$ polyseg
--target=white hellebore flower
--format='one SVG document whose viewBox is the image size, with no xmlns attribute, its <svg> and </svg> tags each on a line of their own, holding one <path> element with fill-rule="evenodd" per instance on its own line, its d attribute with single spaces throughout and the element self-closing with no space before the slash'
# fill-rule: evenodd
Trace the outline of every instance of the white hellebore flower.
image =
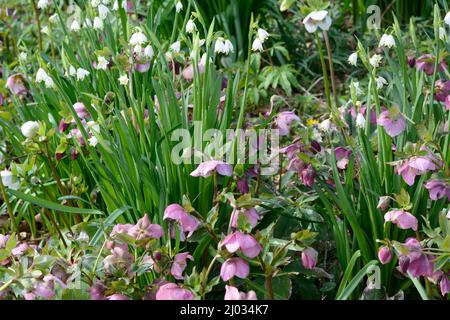
<svg viewBox="0 0 450 320">
<path fill-rule="evenodd" d="M 77 74 L 77 79 L 78 81 L 83 80 L 90 74 L 89 71 L 86 70 L 82 68 L 78 68 L 77 71 L 76 76 Z"/>
<path fill-rule="evenodd" d="M 446 24 L 450 26 L 450 11 L 448 13 L 447 11 L 446 17 L 445 15 L 444 21 Z"/>
<path fill-rule="evenodd" d="M 391 48 L 396 46 L 394 37 L 391 35 L 383 34 L 381 38 L 379 43 L 379 47 L 386 47 Z"/>
<path fill-rule="evenodd" d="M 356 119 L 356 126 L 359 128 L 364 128 L 365 126 L 365 120 L 364 116 L 360 113 L 358 113 Z"/>
<path fill-rule="evenodd" d="M 100 56 L 101 57 L 98 57 L 97 69 L 106 70 L 108 66 L 108 62 L 104 57 Z"/>
<path fill-rule="evenodd" d="M 103 30 L 103 20 L 99 17 L 95 17 L 93 23 L 93 28 L 96 30 Z"/>
<path fill-rule="evenodd" d="M 179 13 L 182 9 L 183 11 L 183 5 L 179 0 L 176 4 L 176 12 Z"/>
<path fill-rule="evenodd" d="M 94 7 L 94 8 L 98 6 L 100 6 L 98 5 L 102 2 L 99 0 L 92 0 L 91 3 L 92 7 Z"/>
<path fill-rule="evenodd" d="M 377 54 L 374 54 L 369 60 L 370 64 L 375 68 L 379 67 L 380 64 L 382 60 L 382 56 Z"/>
<path fill-rule="evenodd" d="M 322 11 L 314 11 L 310 13 L 304 18 L 303 23 L 304 24 L 306 29 L 309 33 L 315 33 L 318 27 L 324 31 L 326 31 L 330 28 L 332 21 L 328 14 L 328 11 L 324 10 L 320 10 Z"/>
<path fill-rule="evenodd" d="M 38 133 L 39 127 L 39 123 L 35 121 L 27 121 L 29 122 L 25 122 L 21 127 L 21 131 L 23 135 L 27 138 L 32 138 Z"/>
<path fill-rule="evenodd" d="M 20 52 L 19 57 L 19 61 L 24 62 L 26 61 L 27 57 L 27 53 L 25 52 Z"/>
<path fill-rule="evenodd" d="M 154 52 L 152 47 L 151 45 L 147 45 L 144 50 L 144 57 L 149 58 L 147 59 L 152 59 L 153 55 L 154 57 Z"/>
<path fill-rule="evenodd" d="M 382 89 L 384 85 L 387 85 L 388 83 L 386 79 L 380 76 L 376 80 L 377 89 Z"/>
<path fill-rule="evenodd" d="M 49 0 L 39 0 L 37 4 L 37 8 L 42 9 L 44 9 L 48 7 L 50 3 L 49 4 Z"/>
<path fill-rule="evenodd" d="M 126 86 L 128 84 L 129 80 L 126 74 L 122 75 L 118 78 L 120 84 L 124 86 Z"/>
<path fill-rule="evenodd" d="M 258 51 L 262 52 L 263 50 L 262 42 L 259 37 L 256 37 L 252 44 L 252 50 L 254 51 Z"/>
<path fill-rule="evenodd" d="M 146 42 L 147 42 L 147 38 L 143 32 L 139 31 L 135 33 L 131 36 L 131 37 L 129 42 L 131 46 L 142 45 Z"/>
<path fill-rule="evenodd" d="M 101 19 L 105 19 L 110 11 L 109 10 L 105 5 L 101 4 L 98 7 L 98 9 L 99 15 Z M 125 0 L 124 0 L 125 2 L 127 1 Z"/>
<path fill-rule="evenodd" d="M 77 20 L 73 20 L 73 21 L 70 27 L 70 30 L 74 32 L 78 32 L 81 28 L 81 27 L 78 21 Z"/>
<path fill-rule="evenodd" d="M 354 66 L 358 65 L 357 64 L 358 56 L 357 52 L 353 52 L 353 53 L 349 55 L 348 59 L 348 63 Z"/>
<path fill-rule="evenodd" d="M 186 24 L 186 32 L 188 33 L 192 33 L 196 30 L 196 26 L 194 22 L 192 21 L 194 20 L 189 19 Z"/>
<path fill-rule="evenodd" d="M 181 45 L 180 41 L 178 41 L 174 42 L 169 48 L 171 48 L 169 49 L 177 53 L 179 53 L 181 49 Z"/>
<path fill-rule="evenodd" d="M 2 182 L 4 186 L 8 188 L 15 189 L 15 190 L 19 188 L 20 183 L 17 177 L 11 171 L 7 170 L 2 170 L 4 171 L 0 171 L 0 177 Z"/>
</svg>

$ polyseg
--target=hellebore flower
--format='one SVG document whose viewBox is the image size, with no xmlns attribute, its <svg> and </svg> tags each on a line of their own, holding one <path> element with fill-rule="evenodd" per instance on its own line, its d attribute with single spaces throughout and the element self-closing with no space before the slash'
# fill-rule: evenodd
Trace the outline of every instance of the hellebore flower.
<svg viewBox="0 0 450 320">
<path fill-rule="evenodd" d="M 185 269 L 187 265 L 187 259 L 188 259 L 192 261 L 195 259 L 187 252 L 183 252 L 185 253 L 179 253 L 175 255 L 173 264 L 172 265 L 170 273 L 178 280 L 182 280 L 185 278 L 182 274 Z"/>
<path fill-rule="evenodd" d="M 177 204 L 170 204 L 165 210 L 164 215 L 164 219 L 174 220 L 179 224 L 180 230 L 184 233 L 188 232 L 187 237 L 190 237 L 193 233 L 199 227 L 200 223 L 195 217 L 186 212 L 184 208 Z"/>
<path fill-rule="evenodd" d="M 245 217 L 245 218 L 249 223 L 252 227 L 255 227 L 257 223 L 260 218 L 258 211 L 254 208 L 247 209 L 241 208 L 243 209 L 234 209 L 232 215 L 231 227 L 237 228 L 238 226 L 238 222 L 240 214 L 241 215 Z"/>
<path fill-rule="evenodd" d="M 150 224 L 149 216 L 146 214 L 142 218 L 137 221 L 136 225 L 132 226 L 128 231 L 128 232 L 131 236 L 137 240 L 147 239 L 149 238 L 156 239 L 162 237 L 163 233 L 163 230 L 161 226 L 157 224 Z"/>
<path fill-rule="evenodd" d="M 406 120 L 397 108 L 392 108 L 381 112 L 379 118 L 377 119 L 377 123 L 382 126 L 383 126 L 387 134 L 392 137 L 395 137 L 401 134 L 405 130 L 406 126 Z"/>
<path fill-rule="evenodd" d="M 226 285 L 225 287 L 226 291 L 225 295 L 224 300 L 257 300 L 256 293 L 252 290 L 247 293 L 243 292 L 241 292 L 235 287 Z"/>
<path fill-rule="evenodd" d="M 344 170 L 348 164 L 349 162 L 350 157 L 352 153 L 352 151 L 342 147 L 338 147 L 334 149 L 337 167 L 338 169 Z"/>
<path fill-rule="evenodd" d="M 223 281 L 227 281 L 231 279 L 235 276 L 236 276 L 242 279 L 246 278 L 249 275 L 250 269 L 248 264 L 244 259 L 236 257 L 237 258 L 232 258 L 228 259 L 222 264 L 221 268 L 220 275 Z"/>
<path fill-rule="evenodd" d="M 90 113 L 89 112 L 83 103 L 79 102 L 76 102 L 73 106 L 74 109 L 77 114 L 77 116 L 81 119 L 83 119 L 91 117 Z"/>
<path fill-rule="evenodd" d="M 275 120 L 275 124 L 278 129 L 279 129 L 279 133 L 281 136 L 285 136 L 289 134 L 289 132 L 292 121 L 298 121 L 299 123 L 300 119 L 294 112 L 290 111 L 286 111 L 278 114 L 276 119 Z"/>
<path fill-rule="evenodd" d="M 259 255 L 259 254 L 262 249 L 261 245 L 249 234 L 245 234 L 239 231 L 237 231 L 227 236 L 219 244 L 219 248 L 224 245 L 228 252 L 233 253 L 240 249 L 244 255 L 252 259 Z"/>
<path fill-rule="evenodd" d="M 442 295 L 444 296 L 450 292 L 450 281 L 448 276 L 444 274 L 441 278 L 440 283 L 440 290 Z M 450 26 L 450 23 L 449 24 Z"/>
<path fill-rule="evenodd" d="M 241 194 L 244 194 L 249 193 L 249 186 L 248 182 L 246 178 L 242 178 L 237 181 L 237 188 Z"/>
<path fill-rule="evenodd" d="M 445 108 L 446 110 L 450 110 L 450 95 L 448 95 L 445 100 Z"/>
<path fill-rule="evenodd" d="M 412 56 L 408 56 L 407 59 L 407 63 L 410 68 L 411 68 L 415 67 L 416 63 L 416 59 Z"/>
<path fill-rule="evenodd" d="M 331 25 L 332 21 L 328 14 L 328 11 L 322 10 L 320 11 L 313 11 L 306 16 L 303 20 L 303 25 L 304 23 L 306 30 L 310 33 L 315 33 L 318 27 L 324 31 L 330 30 L 329 29 Z"/>
<path fill-rule="evenodd" d="M 111 251 L 112 254 L 104 258 L 103 265 L 104 263 L 104 268 L 107 272 L 111 272 L 115 269 L 120 269 L 125 268 L 123 269 L 129 270 L 130 266 L 133 261 L 133 256 L 129 253 L 128 247 L 122 246 L 115 246 Z"/>
<path fill-rule="evenodd" d="M 190 175 L 196 177 L 200 177 L 200 176 L 205 178 L 210 176 L 215 170 L 219 174 L 225 176 L 232 176 L 233 170 L 232 166 L 222 161 L 216 160 L 209 160 L 201 163 Z"/>
<path fill-rule="evenodd" d="M 396 168 L 397 174 L 400 174 L 405 182 L 409 185 L 412 186 L 417 175 L 421 175 L 429 171 L 435 171 L 439 169 L 441 165 L 435 157 L 431 153 L 427 156 L 415 156 L 409 159 L 404 160 L 398 164 Z"/>
<path fill-rule="evenodd" d="M 20 95 L 26 92 L 28 90 L 27 89 L 24 84 L 24 79 L 23 74 L 19 73 L 9 76 L 6 82 L 6 88 L 7 88 L 15 95 Z"/>
<path fill-rule="evenodd" d="M 301 171 L 300 175 L 300 178 L 303 184 L 307 187 L 312 187 L 314 184 L 315 171 L 312 165 L 310 164 L 309 164 Z"/>
<path fill-rule="evenodd" d="M 36 121 L 27 121 L 29 122 L 25 122 L 21 127 L 21 131 L 23 135 L 27 138 L 32 138 L 38 133 L 39 127 L 39 123 Z"/>
<path fill-rule="evenodd" d="M 116 293 L 111 295 L 107 297 L 106 296 L 106 300 L 130 300 L 130 298 L 124 295 L 119 293 Z"/>
<path fill-rule="evenodd" d="M 150 62 L 146 62 L 145 64 L 140 63 L 136 63 L 135 67 L 136 71 L 140 73 L 144 73 L 148 71 L 150 68 Z M 121 85 L 123 83 L 125 79 L 123 77 Z M 119 83 L 121 81 L 120 77 L 119 79 Z M 127 76 L 125 75 L 124 75 L 125 77 Z M 128 81 L 128 78 L 127 79 Z"/>
<path fill-rule="evenodd" d="M 304 268 L 309 269 L 313 269 L 316 265 L 317 263 L 318 253 L 314 248 L 310 247 L 308 247 L 302 251 L 302 253 L 301 257 Z"/>
<path fill-rule="evenodd" d="M 409 249 L 407 255 L 401 254 L 399 256 L 399 267 L 402 272 L 410 272 L 412 276 L 416 277 L 421 276 L 432 276 L 434 269 L 434 264 L 422 250 L 419 240 L 418 242 L 415 238 L 408 238 L 404 244 L 405 248 Z"/>
<path fill-rule="evenodd" d="M 424 187 L 429 190 L 429 194 L 431 199 L 433 200 L 437 200 L 442 198 L 447 197 L 450 202 L 450 185 L 448 181 L 437 179 L 427 181 L 424 185 Z"/>
<path fill-rule="evenodd" d="M 173 283 L 168 283 L 159 287 L 159 288 L 156 294 L 156 300 L 194 300 L 194 296 L 192 292 L 186 289 L 182 288 L 177 285 Z"/>
<path fill-rule="evenodd" d="M 20 184 L 20 182 L 17 176 L 12 173 L 11 171 L 7 170 L 4 170 L 0 171 L 0 177 L 4 186 L 7 188 L 10 188 L 16 190 L 19 188 Z M 1 246 L 1 237 L 0 239 L 0 248 Z M 0 237 L 2 236 L 1 234 Z"/>
<path fill-rule="evenodd" d="M 384 219 L 386 223 L 387 222 L 389 221 L 397 225 L 398 228 L 403 229 L 411 229 L 415 231 L 417 230 L 418 225 L 418 221 L 416 217 L 410 213 L 407 212 L 402 210 L 391 210 L 384 215 Z"/>
<path fill-rule="evenodd" d="M 87 289 L 87 292 L 88 290 L 90 296 L 90 300 L 106 300 L 105 293 L 107 289 L 107 288 L 104 284 L 104 283 L 97 279 L 96 279 L 92 285 L 92 286 Z"/>
<path fill-rule="evenodd" d="M 438 79 L 435 84 L 435 100 L 441 102 L 445 102 L 447 97 L 450 95 L 450 80 L 448 80 Z"/>
<path fill-rule="evenodd" d="M 383 246 L 379 248 L 378 253 L 378 257 L 380 261 L 382 264 L 386 264 L 390 262 L 392 259 L 392 253 L 388 246 Z"/>
<path fill-rule="evenodd" d="M 416 61 L 416 67 L 418 70 L 422 70 L 428 75 L 432 75 L 434 71 L 435 60 L 436 58 L 431 54 L 427 54 L 420 56 Z M 438 65 L 437 72 L 438 72 L 442 71 L 447 68 L 447 64 L 446 64 L 445 60 L 441 60 Z"/>
</svg>

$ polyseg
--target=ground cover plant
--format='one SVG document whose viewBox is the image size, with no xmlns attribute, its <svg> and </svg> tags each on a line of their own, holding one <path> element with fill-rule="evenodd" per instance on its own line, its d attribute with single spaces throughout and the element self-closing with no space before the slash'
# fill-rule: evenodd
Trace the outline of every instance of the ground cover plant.
<svg viewBox="0 0 450 320">
<path fill-rule="evenodd" d="M 0 6 L 0 300 L 73 299 L 116 300 L 157 300 L 354 299 L 401 300 L 406 299 L 447 300 L 450 286 L 450 73 L 450 13 L 447 1 L 417 1 L 417 8 L 399 0 L 393 2 L 257 0 L 240 1 L 160 0 L 148 1 L 130 0 L 6 0 Z"/>
</svg>

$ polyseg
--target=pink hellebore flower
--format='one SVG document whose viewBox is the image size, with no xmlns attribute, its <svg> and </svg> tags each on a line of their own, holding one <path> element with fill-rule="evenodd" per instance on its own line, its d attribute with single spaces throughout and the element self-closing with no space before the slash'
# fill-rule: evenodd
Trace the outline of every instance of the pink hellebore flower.
<svg viewBox="0 0 450 320">
<path fill-rule="evenodd" d="M 170 204 L 165 210 L 164 215 L 164 219 L 174 220 L 178 223 L 180 228 L 182 232 L 188 232 L 188 237 L 190 237 L 193 233 L 199 227 L 200 223 L 195 217 L 186 212 L 184 208 L 177 204 Z"/>
<path fill-rule="evenodd" d="M 342 147 L 338 147 L 334 149 L 335 155 L 335 156 L 337 163 L 337 168 L 344 170 L 348 164 L 349 162 L 350 157 L 352 153 L 352 151 Z"/>
<path fill-rule="evenodd" d="M 439 169 L 441 165 L 437 159 L 431 153 L 427 156 L 415 156 L 409 159 L 403 161 L 397 165 L 397 174 L 400 174 L 405 182 L 409 185 L 413 186 L 416 175 L 421 175 L 429 171 L 435 171 Z"/>
<path fill-rule="evenodd" d="M 222 264 L 221 268 L 220 275 L 223 281 L 227 281 L 231 279 L 235 276 L 236 276 L 242 279 L 246 278 L 249 275 L 250 269 L 248 264 L 244 259 L 236 257 L 237 258 L 232 258 L 228 259 Z"/>
<path fill-rule="evenodd" d="M 128 248 L 125 248 L 121 246 L 115 246 L 111 251 L 112 254 L 104 258 L 103 265 L 104 263 L 104 269 L 109 272 L 110 272 L 115 269 L 122 268 L 129 269 L 133 261 L 133 257 L 128 250 Z"/>
<path fill-rule="evenodd" d="M 392 259 L 392 253 L 390 249 L 386 246 L 383 246 L 379 248 L 378 253 L 378 257 L 380 261 L 382 264 L 386 264 L 390 262 Z"/>
<path fill-rule="evenodd" d="M 74 109 L 77 114 L 77 116 L 81 119 L 83 119 L 91 117 L 90 113 L 89 112 L 83 103 L 79 102 L 76 102 L 73 106 Z"/>
<path fill-rule="evenodd" d="M 410 213 L 407 212 L 402 210 L 394 210 L 387 212 L 384 216 L 385 223 L 389 221 L 397 225 L 398 228 L 403 229 L 411 229 L 415 231 L 417 230 L 418 225 L 418 221 L 416 217 Z"/>
<path fill-rule="evenodd" d="M 422 70 L 428 75 L 432 75 L 434 71 L 435 60 L 436 58 L 431 54 L 426 54 L 416 59 L 416 67 L 418 70 Z M 446 64 L 445 60 L 441 60 L 438 65 L 437 72 L 443 71 L 444 69 L 448 68 L 447 64 Z"/>
<path fill-rule="evenodd" d="M 147 63 L 136 63 L 135 67 L 136 71 L 140 73 L 144 73 L 148 71 L 150 68 L 150 62 L 145 62 Z"/>
<path fill-rule="evenodd" d="M 438 179 L 433 179 L 435 180 L 430 180 L 425 183 L 424 187 L 429 190 L 430 198 L 433 200 L 437 200 L 442 198 L 447 197 L 450 202 L 450 185 L 447 181 Z"/>
<path fill-rule="evenodd" d="M 377 121 L 378 124 L 384 127 L 385 130 L 389 136 L 394 137 L 399 135 L 405 130 L 406 126 L 406 121 L 400 111 L 396 109 L 390 110 L 384 110 L 380 115 Z"/>
<path fill-rule="evenodd" d="M 260 218 L 258 211 L 254 208 L 247 209 L 241 208 L 243 209 L 234 209 L 232 215 L 231 227 L 237 228 L 238 227 L 238 223 L 239 217 L 242 214 L 252 227 L 255 227 L 258 222 Z"/>
<path fill-rule="evenodd" d="M 27 89 L 24 84 L 24 78 L 23 74 L 19 73 L 9 76 L 6 82 L 6 88 L 7 88 L 15 95 L 19 95 L 24 93 L 28 90 Z"/>
<path fill-rule="evenodd" d="M 168 283 L 159 287 L 159 288 L 156 294 L 156 300 L 194 300 L 194 296 L 192 292 L 186 289 L 182 288 L 177 285 L 173 283 Z"/>
<path fill-rule="evenodd" d="M 180 253 L 176 255 L 175 255 L 173 264 L 172 265 L 170 273 L 178 280 L 182 280 L 185 278 L 182 274 L 185 269 L 187 265 L 187 259 L 188 259 L 192 261 L 195 259 L 187 252 L 183 252 L 185 253 Z"/>
<path fill-rule="evenodd" d="M 233 253 L 240 249 L 244 255 L 252 259 L 259 255 L 259 254 L 262 249 L 261 245 L 249 234 L 245 234 L 239 231 L 237 231 L 225 237 L 219 244 L 219 249 L 223 244 L 230 253 Z"/>
<path fill-rule="evenodd" d="M 11 254 L 14 256 L 21 256 L 25 254 L 25 252 L 29 249 L 29 245 L 25 243 L 20 243 L 22 244 L 19 244 L 14 248 L 11 250 Z"/>
<path fill-rule="evenodd" d="M 313 269 L 316 265 L 317 264 L 318 252 L 313 248 L 309 247 L 302 251 L 301 259 L 302 257 L 302 263 L 305 269 Z"/>
<path fill-rule="evenodd" d="M 450 93 L 450 81 L 448 80 L 438 79 L 435 84 L 435 99 L 440 102 L 445 102 Z"/>
<path fill-rule="evenodd" d="M 163 234 L 163 230 L 161 226 L 157 224 L 150 224 L 149 218 L 147 214 L 146 214 L 140 219 L 139 219 L 135 226 L 134 226 L 129 229 L 129 233 L 131 236 L 137 240 L 140 240 L 150 238 L 156 239 L 162 237 Z"/>
<path fill-rule="evenodd" d="M 100 280 L 96 279 L 92 285 L 93 286 L 89 287 L 87 291 L 88 291 L 90 296 L 90 300 L 105 300 L 106 298 L 104 294 L 105 294 L 107 288 Z"/>
<path fill-rule="evenodd" d="M 445 100 L 445 108 L 447 111 L 450 110 L 450 95 L 448 95 Z"/>
<path fill-rule="evenodd" d="M 252 290 L 247 293 L 243 292 L 241 292 L 235 287 L 226 285 L 225 287 L 226 291 L 225 295 L 224 300 L 257 300 L 256 293 Z"/>
<path fill-rule="evenodd" d="M 440 282 L 440 290 L 442 295 L 444 296 L 450 292 L 450 281 L 448 276 L 444 274 L 441 279 Z"/>
<path fill-rule="evenodd" d="M 429 259 L 427 255 L 422 252 L 422 249 L 419 241 L 414 238 L 408 238 L 404 244 L 409 251 L 408 255 L 399 255 L 399 265 L 402 272 L 410 272 L 412 276 L 416 277 L 423 276 L 432 276 L 434 272 L 434 264 L 431 259 Z"/>
<path fill-rule="evenodd" d="M 130 300 L 130 298 L 124 295 L 119 293 L 114 293 L 116 294 L 111 295 L 106 298 L 108 300 Z"/>
<path fill-rule="evenodd" d="M 225 176 L 232 176 L 233 170 L 232 166 L 222 161 L 216 160 L 207 160 L 209 161 L 202 162 L 190 175 L 195 177 L 199 177 L 200 176 L 205 178 L 210 176 L 215 170 L 219 174 Z"/>
<path fill-rule="evenodd" d="M 135 226 L 132 224 L 118 224 L 114 226 L 110 234 L 110 237 L 113 237 L 119 234 L 130 234 L 130 230 Z"/>
<path fill-rule="evenodd" d="M 279 133 L 281 136 L 285 136 L 289 134 L 289 132 L 292 121 L 297 121 L 299 123 L 300 119 L 294 112 L 290 111 L 286 111 L 278 114 L 277 118 L 275 120 L 276 127 L 279 129 Z"/>
</svg>

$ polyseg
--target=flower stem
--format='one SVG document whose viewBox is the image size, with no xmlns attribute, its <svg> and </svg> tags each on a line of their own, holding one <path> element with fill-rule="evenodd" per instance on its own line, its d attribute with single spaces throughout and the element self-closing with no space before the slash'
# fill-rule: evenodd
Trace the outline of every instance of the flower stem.
<svg viewBox="0 0 450 320">
<path fill-rule="evenodd" d="M 17 233 L 18 229 L 15 219 L 12 207 L 4 185 L 2 180 L 0 177 L 0 194 L 6 204 L 7 209 L 9 217 L 10 217 L 12 228 L 13 231 Z"/>
<path fill-rule="evenodd" d="M 315 36 L 318 48 L 321 65 L 323 74 L 323 79 L 325 92 L 327 101 L 327 105 L 330 113 L 332 113 L 332 109 L 330 93 L 328 78 L 328 75 L 325 60 L 323 54 L 321 42 L 319 37 L 318 32 L 315 32 Z"/>
<path fill-rule="evenodd" d="M 42 51 L 43 49 L 42 41 L 41 26 L 40 21 L 38 8 L 37 8 L 35 0 L 32 0 L 32 3 L 34 12 L 36 19 L 37 26 L 38 40 L 39 50 Z"/>
<path fill-rule="evenodd" d="M 335 79 L 333 61 L 331 48 L 329 40 L 328 33 L 324 30 L 323 34 L 326 46 L 330 71 L 330 77 L 333 95 L 335 102 L 335 107 L 337 108 L 339 107 L 339 103 L 337 94 L 336 90 Z"/>
</svg>

